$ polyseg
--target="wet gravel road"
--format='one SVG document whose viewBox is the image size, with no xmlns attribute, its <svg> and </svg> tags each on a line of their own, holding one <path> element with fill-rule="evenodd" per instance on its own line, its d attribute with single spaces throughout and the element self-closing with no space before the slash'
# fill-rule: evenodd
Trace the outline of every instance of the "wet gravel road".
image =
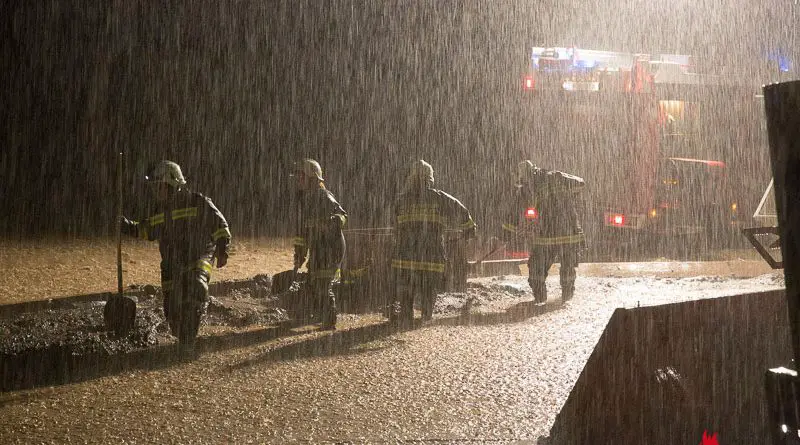
<svg viewBox="0 0 800 445">
<path fill-rule="evenodd" d="M 340 330 L 335 333 L 302 332 L 262 345 L 205 354 L 195 361 L 150 371 L 137 371 L 66 386 L 0 394 L 0 443 L 322 443 L 326 442 L 391 443 L 402 441 L 472 441 L 479 443 L 534 441 L 547 432 L 615 308 L 712 297 L 784 287 L 781 272 L 749 278 L 578 277 L 576 299 L 564 306 L 559 302 L 557 276 L 549 282 L 554 295 L 544 312 L 525 318 L 502 311 L 528 299 L 524 277 L 475 280 L 468 293 L 443 297 L 434 322 L 412 331 L 388 333 L 377 316 L 345 316 Z M 458 316 L 467 297 L 473 297 L 471 317 Z"/>
</svg>

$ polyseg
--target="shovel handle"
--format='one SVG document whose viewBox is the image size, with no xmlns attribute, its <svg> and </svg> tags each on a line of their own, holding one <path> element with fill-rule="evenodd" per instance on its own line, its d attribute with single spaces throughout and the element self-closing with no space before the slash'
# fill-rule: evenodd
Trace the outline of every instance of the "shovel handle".
<svg viewBox="0 0 800 445">
<path fill-rule="evenodd" d="M 501 248 L 506 246 L 507 243 L 502 242 L 498 241 L 493 249 L 492 249 L 487 253 L 477 260 L 475 264 L 480 264 L 490 256 L 496 252 Z"/>
<path fill-rule="evenodd" d="M 121 238 L 122 214 L 122 190 L 123 154 L 121 151 L 118 155 L 117 174 L 117 231 L 116 235 L 117 239 L 117 290 L 119 295 L 122 296 L 123 290 L 122 258 Z"/>
</svg>

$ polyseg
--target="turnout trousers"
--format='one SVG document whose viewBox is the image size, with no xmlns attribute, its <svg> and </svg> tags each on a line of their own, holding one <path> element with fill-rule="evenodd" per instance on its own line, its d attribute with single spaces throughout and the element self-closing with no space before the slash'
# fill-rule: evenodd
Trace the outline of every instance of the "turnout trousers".
<svg viewBox="0 0 800 445">
<path fill-rule="evenodd" d="M 565 244 L 561 245 L 532 246 L 528 262 L 529 276 L 528 280 L 536 303 L 544 303 L 547 299 L 546 279 L 550 268 L 556 262 L 560 262 L 560 282 L 562 293 L 562 300 L 565 302 L 572 298 L 574 291 L 574 285 L 576 277 L 576 269 L 579 263 L 579 244 Z"/>
<path fill-rule="evenodd" d="M 208 285 L 210 276 L 211 264 L 209 260 L 198 260 L 196 264 L 191 266 L 173 266 L 162 263 L 161 273 L 162 277 L 163 303 L 164 314 L 173 336 L 177 337 L 179 345 L 191 348 L 194 344 L 199 330 L 200 323 L 208 302 Z"/>
<path fill-rule="evenodd" d="M 413 323 L 415 302 L 419 305 L 422 313 L 422 320 L 431 320 L 437 295 L 442 288 L 444 279 L 444 274 L 440 272 L 421 270 L 394 269 L 394 276 L 396 301 L 399 305 L 399 310 L 392 310 L 389 321 L 397 323 L 404 327 L 411 327 Z"/>
</svg>

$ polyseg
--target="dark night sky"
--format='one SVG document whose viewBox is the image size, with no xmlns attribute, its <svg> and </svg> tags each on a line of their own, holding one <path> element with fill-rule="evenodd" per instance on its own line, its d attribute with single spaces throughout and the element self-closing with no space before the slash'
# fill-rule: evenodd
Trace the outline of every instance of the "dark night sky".
<svg viewBox="0 0 800 445">
<path fill-rule="evenodd" d="M 330 187 L 351 214 L 352 228 L 387 225 L 386 210 L 409 160 L 424 156 L 436 167 L 439 186 L 462 198 L 480 222 L 490 220 L 509 180 L 505 175 L 525 149 L 526 124 L 520 121 L 519 78 L 527 66 L 529 46 L 542 42 L 625 50 L 693 52 L 705 58 L 739 61 L 775 42 L 794 42 L 793 27 L 783 22 L 798 17 L 786 1 L 782 8 L 722 9 L 714 2 L 626 2 L 627 8 L 607 2 L 501 1 L 184 1 L 149 2 L 117 0 L 106 2 L 9 1 L 2 12 L 2 93 L 0 167 L 4 205 L 0 225 L 5 234 L 107 234 L 112 226 L 116 152 L 125 152 L 126 213 L 134 215 L 144 208 L 141 179 L 148 164 L 164 157 L 182 164 L 192 187 L 210 196 L 229 218 L 237 234 L 285 234 L 289 187 L 287 170 L 292 161 L 305 155 L 320 159 Z"/>
</svg>

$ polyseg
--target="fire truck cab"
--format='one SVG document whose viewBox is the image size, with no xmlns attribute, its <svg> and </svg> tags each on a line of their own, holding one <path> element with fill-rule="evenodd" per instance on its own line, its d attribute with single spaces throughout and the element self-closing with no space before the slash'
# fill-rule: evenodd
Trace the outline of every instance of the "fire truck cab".
<svg viewBox="0 0 800 445">
<path fill-rule="evenodd" d="M 665 236 L 676 235 L 705 235 L 700 239 L 717 245 L 737 233 L 739 219 L 737 200 L 728 183 L 726 164 L 721 161 L 680 158 L 663 158 L 659 166 L 655 197 L 655 204 L 648 214 L 652 233 Z"/>
</svg>

